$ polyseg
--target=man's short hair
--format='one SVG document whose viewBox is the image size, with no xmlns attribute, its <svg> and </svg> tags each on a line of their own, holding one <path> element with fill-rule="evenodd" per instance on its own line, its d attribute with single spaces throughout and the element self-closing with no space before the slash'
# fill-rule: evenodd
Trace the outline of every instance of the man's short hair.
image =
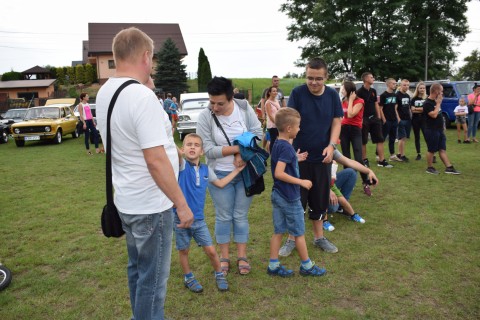
<svg viewBox="0 0 480 320">
<path fill-rule="evenodd" d="M 233 85 L 231 80 L 223 77 L 219 77 L 215 76 L 207 85 L 207 91 L 209 95 L 215 96 L 219 96 L 225 94 L 228 101 L 231 101 L 233 97 Z"/>
<path fill-rule="evenodd" d="M 396 80 L 392 78 L 387 78 L 385 82 L 388 84 L 388 83 L 392 82 L 396 83 Z"/>
<path fill-rule="evenodd" d="M 316 57 L 309 60 L 309 61 L 306 65 L 306 69 L 308 69 L 308 68 L 317 70 L 321 69 L 325 69 L 328 75 L 328 68 L 326 63 L 322 58 Z"/>
<path fill-rule="evenodd" d="M 167 98 L 171 98 L 172 96 L 172 94 L 171 93 L 167 93 Z"/>
<path fill-rule="evenodd" d="M 440 83 L 436 82 L 432 84 L 430 88 L 430 93 L 433 93 L 434 94 L 438 92 L 442 87 L 442 85 Z"/>
<path fill-rule="evenodd" d="M 361 76 L 362 81 L 365 82 L 366 77 L 370 75 L 372 75 L 372 73 L 370 72 L 364 72 Z"/>
<path fill-rule="evenodd" d="M 286 130 L 287 126 L 290 126 L 294 124 L 294 120 L 296 119 L 300 120 L 302 118 L 301 117 L 298 111 L 292 108 L 288 107 L 284 107 L 279 109 L 275 116 L 275 123 L 277 128 L 279 132 L 283 132 Z"/>
<path fill-rule="evenodd" d="M 145 33 L 139 29 L 135 27 L 130 27 L 122 30 L 114 37 L 112 46 L 112 50 L 115 62 L 121 61 L 130 62 L 135 62 L 137 58 L 146 51 L 150 51 L 150 52 L 153 57 L 154 44 L 153 40 Z"/>
<path fill-rule="evenodd" d="M 183 143 L 185 142 L 187 138 L 198 138 L 201 142 L 202 148 L 203 146 L 203 140 L 200 135 L 199 135 L 195 133 L 190 133 L 186 135 L 183 141 Z"/>
</svg>

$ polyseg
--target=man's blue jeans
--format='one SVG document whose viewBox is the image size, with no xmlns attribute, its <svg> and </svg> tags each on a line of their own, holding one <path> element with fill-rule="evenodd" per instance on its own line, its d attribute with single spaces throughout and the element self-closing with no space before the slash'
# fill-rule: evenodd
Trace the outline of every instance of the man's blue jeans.
<svg viewBox="0 0 480 320">
<path fill-rule="evenodd" d="M 123 228 L 126 233 L 126 240 L 128 255 L 128 265 L 127 269 L 131 306 L 133 315 L 132 319 L 164 319 L 164 305 L 167 289 L 167 281 L 169 277 L 170 271 L 172 244 L 173 222 L 173 210 L 170 209 L 163 212 L 145 215 L 119 214 L 122 221 Z"/>
</svg>

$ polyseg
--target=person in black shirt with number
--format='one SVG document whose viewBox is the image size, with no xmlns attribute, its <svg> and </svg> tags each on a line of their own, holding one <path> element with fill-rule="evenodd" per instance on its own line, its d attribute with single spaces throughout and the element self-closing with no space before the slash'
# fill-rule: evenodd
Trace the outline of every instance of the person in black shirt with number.
<svg viewBox="0 0 480 320">
<path fill-rule="evenodd" d="M 379 159 L 378 166 L 389 168 L 393 167 L 384 159 L 384 149 L 383 145 L 384 141 L 384 137 L 382 131 L 382 125 L 384 121 L 383 115 L 380 110 L 377 100 L 377 92 L 372 86 L 375 80 L 371 72 L 366 72 L 362 74 L 363 85 L 356 93 L 358 98 L 363 99 L 365 103 L 364 110 L 362 128 L 362 155 L 365 166 L 370 167 L 366 150 L 366 145 L 368 141 L 368 135 L 370 132 L 372 143 L 376 144 Z"/>
<path fill-rule="evenodd" d="M 440 173 L 432 165 L 434 152 L 438 152 L 441 159 L 445 166 L 446 166 L 445 173 L 458 175 L 459 173 L 453 166 L 449 160 L 446 151 L 446 137 L 444 133 L 444 123 L 440 108 L 443 98 L 443 89 L 442 85 L 438 83 L 433 83 L 430 88 L 430 94 L 423 104 L 423 114 L 425 121 L 425 130 L 424 132 L 428 150 L 427 155 L 427 166 L 426 173 L 437 175 Z"/>
</svg>

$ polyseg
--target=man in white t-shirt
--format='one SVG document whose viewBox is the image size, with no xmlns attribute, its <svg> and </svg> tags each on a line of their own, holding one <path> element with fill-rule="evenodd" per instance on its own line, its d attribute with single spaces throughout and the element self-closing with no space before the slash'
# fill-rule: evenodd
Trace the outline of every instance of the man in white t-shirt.
<svg viewBox="0 0 480 320">
<path fill-rule="evenodd" d="M 115 194 L 114 202 L 119 212 L 126 235 L 127 249 L 129 258 L 127 270 L 133 319 L 163 319 L 167 282 L 170 270 L 173 217 L 172 205 L 175 206 L 181 222 L 177 227 L 188 228 L 193 221 L 193 215 L 177 182 L 179 166 L 177 151 L 172 135 L 172 128 L 167 115 L 159 105 L 159 101 L 152 90 L 147 88 L 150 78 L 154 48 L 152 39 L 136 27 L 119 31 L 113 41 L 113 50 L 116 68 L 115 76 L 109 79 L 102 87 L 97 95 L 97 115 L 98 127 L 104 142 L 106 142 L 106 131 L 107 113 L 110 102 L 116 90 L 127 80 L 134 79 L 141 83 L 128 85 L 119 95 L 112 113 L 110 122 L 111 136 L 112 177 Z"/>
</svg>

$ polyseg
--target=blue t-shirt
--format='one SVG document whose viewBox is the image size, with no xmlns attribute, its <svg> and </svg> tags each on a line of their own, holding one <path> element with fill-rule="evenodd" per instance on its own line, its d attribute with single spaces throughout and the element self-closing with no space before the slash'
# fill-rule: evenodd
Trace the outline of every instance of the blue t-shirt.
<svg viewBox="0 0 480 320">
<path fill-rule="evenodd" d="M 276 189 L 283 197 L 289 201 L 292 201 L 300 199 L 300 186 L 296 184 L 292 184 L 281 181 L 275 178 L 275 171 L 278 161 L 284 162 L 286 164 L 285 171 L 288 175 L 299 178 L 299 172 L 297 156 L 295 150 L 291 144 L 287 141 L 282 139 L 277 139 L 273 147 L 271 154 L 271 165 L 272 175 L 274 179 L 273 189 Z"/>
<path fill-rule="evenodd" d="M 177 110 L 178 108 L 177 103 L 176 105 L 173 101 L 170 105 L 170 113 L 173 114 L 177 114 Z"/>
<path fill-rule="evenodd" d="M 204 209 L 206 197 L 206 190 L 209 182 L 217 179 L 216 175 L 204 164 L 200 164 L 198 167 L 184 159 L 183 161 L 183 165 L 180 169 L 178 180 L 179 185 L 186 199 L 188 205 L 192 211 L 195 220 L 204 220 Z"/>
<path fill-rule="evenodd" d="M 309 90 L 306 84 L 293 88 L 288 101 L 288 106 L 297 110 L 301 116 L 300 130 L 293 142 L 293 146 L 295 150 L 299 149 L 303 152 L 308 151 L 308 156 L 306 161 L 317 163 L 323 161 L 324 156 L 322 155 L 323 151 L 330 143 L 330 135 L 332 122 L 334 118 L 339 118 L 343 117 L 343 111 L 338 93 L 332 88 L 326 86 L 323 94 L 319 96 L 313 95 Z"/>
<path fill-rule="evenodd" d="M 168 113 L 166 114 L 171 114 L 170 105 L 174 102 L 170 99 L 168 98 L 166 99 L 165 99 L 163 104 L 164 108 L 164 110 Z"/>
</svg>

